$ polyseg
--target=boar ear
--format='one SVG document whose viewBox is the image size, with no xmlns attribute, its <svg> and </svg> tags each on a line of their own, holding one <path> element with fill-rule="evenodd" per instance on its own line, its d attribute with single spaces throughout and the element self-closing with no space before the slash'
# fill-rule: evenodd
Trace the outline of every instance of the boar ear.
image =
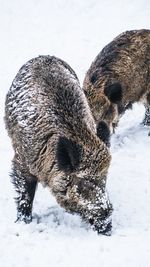
<svg viewBox="0 0 150 267">
<path fill-rule="evenodd" d="M 117 82 L 113 84 L 105 87 L 104 90 L 105 95 L 106 95 L 111 102 L 116 104 L 122 100 L 122 87 L 119 82 Z"/>
<path fill-rule="evenodd" d="M 100 121 L 97 125 L 97 135 L 109 148 L 110 146 L 110 130 L 106 122 L 102 121 Z"/>
<path fill-rule="evenodd" d="M 75 170 L 79 165 L 81 156 L 81 147 L 71 140 L 66 138 L 67 137 L 60 137 L 58 141 L 56 153 L 57 162 L 59 169 L 65 172 L 71 172 Z"/>
</svg>

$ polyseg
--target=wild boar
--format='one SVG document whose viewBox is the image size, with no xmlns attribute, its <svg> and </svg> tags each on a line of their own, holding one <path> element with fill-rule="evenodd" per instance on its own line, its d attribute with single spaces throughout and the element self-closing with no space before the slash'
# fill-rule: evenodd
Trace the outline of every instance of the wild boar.
<svg viewBox="0 0 150 267">
<path fill-rule="evenodd" d="M 144 30 L 135 30 L 127 31 L 119 35 L 111 42 L 103 48 L 91 65 L 85 76 L 83 87 L 94 117 L 96 121 L 103 120 L 108 123 L 109 126 L 116 126 L 120 117 L 125 111 L 126 109 L 131 108 L 133 103 L 140 101 L 144 103 L 146 110 L 145 117 L 143 121 L 144 125 L 150 125 L 150 30 L 142 29 Z"/>
<path fill-rule="evenodd" d="M 80 86 L 79 81 L 75 73 L 69 65 L 64 61 L 53 56 L 40 56 L 30 60 L 26 64 L 22 66 L 12 83 L 6 97 L 5 112 L 5 120 L 6 128 L 11 139 L 14 151 L 14 157 L 12 163 L 12 171 L 11 175 L 13 183 L 18 194 L 16 199 L 17 205 L 17 220 L 22 220 L 28 224 L 32 219 L 32 205 L 37 183 L 40 182 L 49 187 L 58 202 L 66 211 L 79 214 L 84 221 L 89 222 L 92 228 L 98 231 L 98 233 L 108 234 L 111 230 L 111 220 L 112 206 L 107 195 L 106 186 L 107 174 L 111 159 L 110 153 L 107 144 L 109 144 L 109 130 L 106 124 L 102 121 L 96 126 L 84 93 Z"/>
</svg>

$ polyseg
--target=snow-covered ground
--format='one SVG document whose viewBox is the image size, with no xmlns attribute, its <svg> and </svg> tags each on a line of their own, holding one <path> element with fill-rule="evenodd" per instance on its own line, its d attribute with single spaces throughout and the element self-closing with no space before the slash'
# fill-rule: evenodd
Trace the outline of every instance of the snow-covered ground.
<svg viewBox="0 0 150 267">
<path fill-rule="evenodd" d="M 14 193 L 9 176 L 13 151 L 3 123 L 5 95 L 17 71 L 27 60 L 40 54 L 48 54 L 57 56 L 68 62 L 76 72 L 82 84 L 85 73 L 91 62 L 102 48 L 118 34 L 128 29 L 150 28 L 150 0 L 104 0 L 54 0 L 25 0 L 0 0 L 0 30 L 1 35 L 0 48 L 0 148 L 0 167 L 1 171 L 0 180 L 0 267 L 46 267 L 50 266 L 59 267 L 144 267 L 150 267 L 150 140 L 148 136 L 149 128 L 140 126 L 144 113 L 143 105 L 136 105 L 122 117 L 116 133 L 112 138 L 112 163 L 109 171 L 108 184 L 109 195 L 114 207 L 113 218 L 113 232 L 111 237 L 99 236 L 91 230 L 87 229 L 78 216 L 68 214 L 58 206 L 56 202 L 47 189 L 43 189 L 39 184 L 34 203 L 33 213 L 34 217 L 33 222 L 29 225 L 14 223 L 16 216 L 16 207 L 13 199 Z"/>
</svg>

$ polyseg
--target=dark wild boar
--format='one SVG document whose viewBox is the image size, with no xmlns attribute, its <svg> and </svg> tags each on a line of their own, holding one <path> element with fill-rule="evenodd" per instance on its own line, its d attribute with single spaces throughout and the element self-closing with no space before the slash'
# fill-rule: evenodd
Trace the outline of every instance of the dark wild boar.
<svg viewBox="0 0 150 267">
<path fill-rule="evenodd" d="M 18 195 L 16 200 L 17 204 L 17 220 L 22 220 L 27 223 L 32 220 L 32 205 L 36 188 L 37 182 L 40 182 L 48 186 L 59 204 L 66 210 L 73 213 L 78 213 L 84 221 L 89 222 L 98 233 L 109 234 L 111 227 L 111 220 L 112 206 L 107 196 L 106 187 L 107 172 L 109 167 L 111 158 L 107 144 L 109 144 L 109 130 L 104 121 L 100 122 L 97 127 L 93 118 L 84 93 L 80 87 L 78 79 L 75 73 L 67 63 L 53 56 L 40 56 L 27 62 L 19 71 L 14 80 L 6 97 L 5 114 L 5 121 L 9 136 L 11 137 L 13 147 L 15 152 L 13 162 L 12 172 L 11 176 Z"/>
<path fill-rule="evenodd" d="M 133 30 L 124 32 L 103 48 L 91 65 L 87 72 L 83 83 L 83 87 L 94 117 L 97 122 L 102 119 L 107 122 L 109 126 L 115 127 L 117 124 L 120 116 L 124 113 L 126 109 L 131 108 L 133 103 L 140 101 L 144 103 L 146 110 L 145 117 L 143 123 L 146 125 L 150 125 L 150 30 L 146 30 Z"/>
</svg>

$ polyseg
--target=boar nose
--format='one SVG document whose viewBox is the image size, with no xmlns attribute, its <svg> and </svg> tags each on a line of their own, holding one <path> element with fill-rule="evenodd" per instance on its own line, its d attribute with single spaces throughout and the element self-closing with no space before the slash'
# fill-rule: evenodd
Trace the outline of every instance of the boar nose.
<svg viewBox="0 0 150 267">
<path fill-rule="evenodd" d="M 103 229 L 97 229 L 98 234 L 102 234 L 107 236 L 111 236 L 112 232 L 112 222 L 109 222 L 105 228 L 106 229 L 101 230 Z"/>
</svg>

